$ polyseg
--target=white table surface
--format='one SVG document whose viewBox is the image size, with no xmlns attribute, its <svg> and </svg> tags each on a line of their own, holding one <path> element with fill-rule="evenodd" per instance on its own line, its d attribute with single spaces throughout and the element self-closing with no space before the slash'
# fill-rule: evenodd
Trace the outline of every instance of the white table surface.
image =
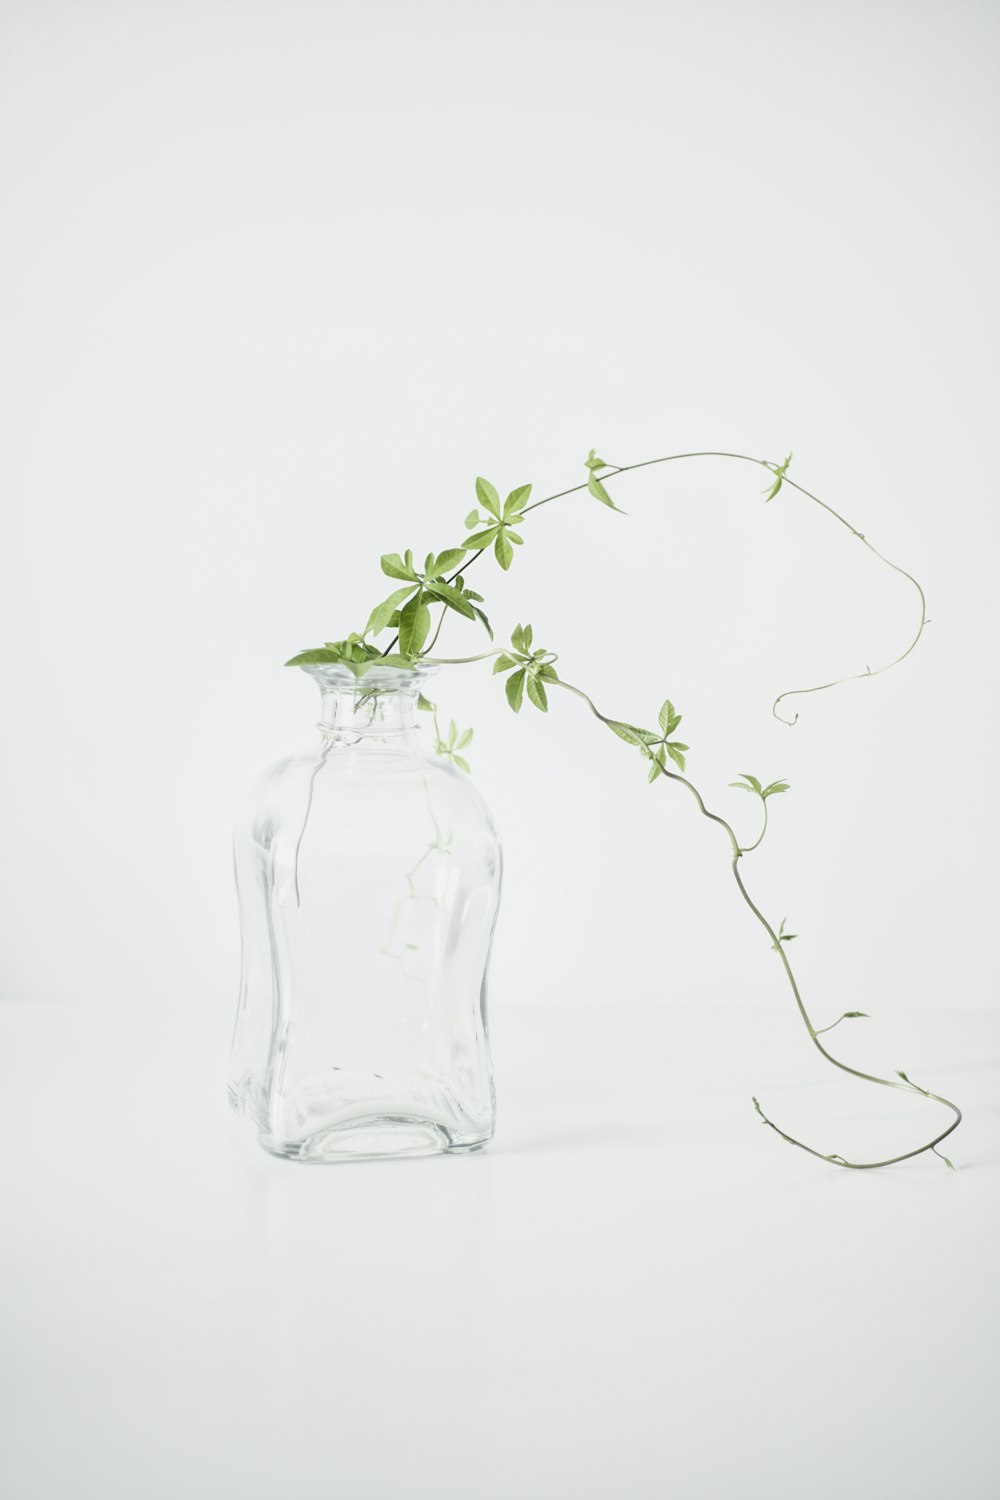
<svg viewBox="0 0 1000 1500">
<path fill-rule="evenodd" d="M 228 1011 L 191 1015 L 139 1007 L 96 1015 L 68 1005 L 3 1007 L 2 1494 L 9 1500 L 77 1495 L 152 1500 L 207 1496 L 491 1497 L 881 1497 L 976 1499 L 1000 1493 L 997 1272 L 1000 1016 L 986 1012 L 890 1015 L 843 1038 L 843 1055 L 899 1067 L 964 1104 L 969 1119 L 948 1145 L 958 1171 L 928 1157 L 882 1173 L 846 1173 L 794 1151 L 754 1121 L 749 1094 L 831 1152 L 899 1147 L 931 1131 L 940 1113 L 919 1101 L 826 1076 L 792 1017 L 623 1003 L 617 1008 L 508 1006 L 492 1018 L 501 1125 L 493 1146 L 476 1156 L 305 1168 L 266 1157 L 222 1103 Z"/>
</svg>

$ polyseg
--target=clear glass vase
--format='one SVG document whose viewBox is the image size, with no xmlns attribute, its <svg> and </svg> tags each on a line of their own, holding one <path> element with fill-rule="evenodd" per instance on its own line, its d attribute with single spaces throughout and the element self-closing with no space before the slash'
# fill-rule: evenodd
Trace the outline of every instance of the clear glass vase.
<svg viewBox="0 0 1000 1500">
<path fill-rule="evenodd" d="M 486 1013 L 487 971 L 501 885 L 501 849 L 491 814 L 469 777 L 423 748 L 416 699 L 431 669 L 371 668 L 358 679 L 340 664 L 304 668 L 320 685 L 322 709 L 319 747 L 281 761 L 262 776 L 235 831 L 235 861 L 243 951 L 241 990 L 232 1047 L 230 1102 L 255 1125 L 261 1146 L 282 1157 L 312 1161 L 476 1150 L 490 1141 L 496 1116 Z"/>
</svg>

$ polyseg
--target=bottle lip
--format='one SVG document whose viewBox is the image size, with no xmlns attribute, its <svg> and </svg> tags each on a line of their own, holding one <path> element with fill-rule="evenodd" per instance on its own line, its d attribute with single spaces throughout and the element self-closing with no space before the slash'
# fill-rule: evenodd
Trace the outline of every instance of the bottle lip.
<svg viewBox="0 0 1000 1500">
<path fill-rule="evenodd" d="M 422 682 L 433 676 L 440 670 L 439 666 L 420 662 L 408 667 L 373 665 L 361 668 L 357 673 L 343 663 L 303 664 L 300 669 L 319 683 L 321 687 L 347 692 L 373 693 L 409 690 L 418 692 Z"/>
</svg>

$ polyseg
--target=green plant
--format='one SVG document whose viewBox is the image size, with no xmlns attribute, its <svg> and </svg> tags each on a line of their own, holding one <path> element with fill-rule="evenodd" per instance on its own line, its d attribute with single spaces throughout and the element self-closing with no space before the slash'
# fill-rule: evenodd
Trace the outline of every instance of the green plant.
<svg viewBox="0 0 1000 1500">
<path fill-rule="evenodd" d="M 504 572 L 510 568 L 528 516 L 543 505 L 584 491 L 612 510 L 619 511 L 606 486 L 611 479 L 651 466 L 701 458 L 723 458 L 763 468 L 769 477 L 764 500 L 771 503 L 786 486 L 815 504 L 852 533 L 878 560 L 910 582 L 919 600 L 919 622 L 914 636 L 900 654 L 883 666 L 777 695 L 771 711 L 783 724 L 795 725 L 798 713 L 787 719 L 778 709 L 784 701 L 878 675 L 901 663 L 917 645 L 926 623 L 926 598 L 915 577 L 884 556 L 844 516 L 788 476 L 792 453 L 781 464 L 743 454 L 720 451 L 680 453 L 625 466 L 610 465 L 591 448 L 585 463 L 587 480 L 530 503 L 531 485 L 519 485 L 502 500 L 496 486 L 482 478 L 476 480 L 477 507 L 465 517 L 466 536 L 460 543 L 427 555 L 422 570 L 417 569 L 412 551 L 382 555 L 382 573 L 403 584 L 373 608 L 363 632 L 297 654 L 287 665 L 340 663 L 360 679 L 374 664 L 408 667 L 421 660 L 444 665 L 461 665 L 492 659 L 494 673 L 504 677 L 508 705 L 519 713 L 526 699 L 537 711 L 548 712 L 550 690 L 560 690 L 580 700 L 595 718 L 642 758 L 650 784 L 662 778 L 687 789 L 704 817 L 722 830 L 729 842 L 732 874 L 742 899 L 769 938 L 813 1044 L 827 1061 L 851 1076 L 879 1086 L 906 1090 L 945 1106 L 955 1116 L 947 1128 L 914 1149 L 880 1161 L 853 1162 L 836 1153 L 821 1152 L 785 1132 L 766 1115 L 755 1098 L 752 1103 L 762 1122 L 791 1144 L 836 1165 L 858 1170 L 887 1166 L 931 1151 L 953 1166 L 936 1148 L 962 1121 L 956 1104 L 913 1083 L 903 1071 L 888 1079 L 852 1067 L 833 1056 L 818 1038 L 845 1020 L 865 1017 L 864 1011 L 848 1010 L 827 1026 L 815 1028 L 806 1008 L 786 950 L 798 934 L 785 932 L 785 917 L 776 929 L 751 898 L 743 878 L 743 860 L 760 845 L 768 829 L 768 799 L 788 791 L 790 783 L 780 778 L 767 783 L 746 773 L 730 785 L 754 797 L 762 807 L 762 828 L 754 843 L 741 844 L 730 821 L 710 809 L 686 772 L 687 745 L 674 737 L 682 718 L 668 699 L 660 706 L 655 730 L 604 714 L 583 689 L 561 678 L 556 669 L 557 653 L 534 645 L 532 625 L 514 627 L 509 646 L 463 657 L 439 657 L 433 652 L 445 621 L 452 613 L 480 623 L 493 641 L 492 627 L 482 608 L 483 597 L 466 586 L 465 574 L 489 549 Z M 421 696 L 420 706 L 433 714 L 437 752 L 465 771 L 469 768 L 461 753 L 473 736 L 471 729 L 460 734 L 453 722 L 442 736 L 435 706 Z M 395 633 L 382 649 L 371 638 L 389 630 Z"/>
</svg>

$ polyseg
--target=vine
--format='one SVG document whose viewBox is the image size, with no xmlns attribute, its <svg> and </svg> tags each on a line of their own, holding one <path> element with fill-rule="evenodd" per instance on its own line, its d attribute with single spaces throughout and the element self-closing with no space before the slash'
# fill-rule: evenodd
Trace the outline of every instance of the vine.
<svg viewBox="0 0 1000 1500">
<path fill-rule="evenodd" d="M 707 806 L 697 786 L 686 776 L 687 745 L 674 737 L 682 719 L 668 699 L 660 706 L 655 730 L 604 714 L 583 689 L 561 677 L 556 670 L 557 653 L 535 645 L 532 625 L 515 626 L 508 646 L 458 658 L 432 654 L 446 619 L 452 613 L 478 623 L 494 639 L 483 596 L 467 587 L 465 572 L 489 550 L 503 572 L 510 569 L 527 516 L 543 505 L 585 491 L 606 507 L 622 514 L 607 488 L 608 481 L 640 469 L 683 460 L 719 458 L 755 465 L 767 471 L 766 504 L 774 500 L 785 486 L 801 494 L 850 531 L 880 562 L 909 581 L 918 595 L 920 608 L 917 630 L 903 651 L 881 666 L 777 695 L 771 711 L 782 724 L 795 725 L 799 713 L 787 718 L 777 711 L 782 701 L 879 675 L 902 662 L 915 648 L 927 623 L 925 594 L 914 576 L 885 556 L 845 517 L 788 475 L 792 453 L 781 464 L 743 454 L 716 450 L 674 454 L 629 465 L 611 465 L 591 449 L 585 462 L 587 479 L 529 504 L 533 486 L 526 484 L 511 490 L 502 502 L 495 486 L 483 478 L 476 479 L 477 506 L 464 518 L 467 534 L 461 544 L 428 554 L 420 571 L 410 550 L 381 556 L 382 572 L 402 585 L 373 608 L 363 631 L 295 655 L 286 665 L 341 664 L 360 679 L 372 666 L 464 665 L 493 659 L 493 674 L 503 676 L 507 702 L 518 713 L 526 700 L 539 712 L 548 712 L 548 692 L 561 690 L 581 701 L 595 718 L 648 762 L 647 779 L 651 784 L 661 778 L 686 788 L 704 817 L 723 831 L 729 841 L 732 874 L 741 898 L 770 940 L 812 1043 L 828 1062 L 847 1074 L 871 1084 L 910 1092 L 946 1107 L 955 1118 L 929 1141 L 898 1155 L 875 1161 L 850 1161 L 838 1153 L 824 1153 L 784 1131 L 768 1117 L 755 1097 L 752 1102 L 761 1122 L 787 1142 L 820 1159 L 856 1171 L 891 1165 L 930 1152 L 953 1165 L 937 1148 L 962 1122 L 958 1105 L 912 1082 L 903 1070 L 889 1079 L 851 1067 L 830 1053 L 819 1038 L 845 1021 L 867 1017 L 864 1011 L 845 1011 L 833 1023 L 816 1028 L 806 1008 L 786 949 L 798 934 L 785 932 L 785 917 L 776 929 L 751 898 L 742 875 L 742 861 L 761 844 L 768 830 L 768 799 L 788 791 L 790 783 L 780 778 L 766 784 L 747 772 L 730 785 L 752 796 L 761 804 L 762 828 L 754 843 L 741 844 L 730 822 Z M 446 735 L 440 729 L 436 706 L 421 695 L 418 706 L 433 715 L 436 752 L 464 772 L 469 767 L 461 752 L 472 740 L 472 730 L 460 732 L 452 721 Z M 382 649 L 371 638 L 389 630 L 395 633 Z"/>
</svg>

